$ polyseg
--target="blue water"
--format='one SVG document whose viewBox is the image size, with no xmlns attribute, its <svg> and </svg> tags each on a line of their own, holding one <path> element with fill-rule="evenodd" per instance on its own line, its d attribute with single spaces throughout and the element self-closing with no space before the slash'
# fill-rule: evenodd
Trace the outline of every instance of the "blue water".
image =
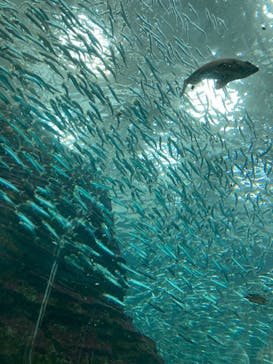
<svg viewBox="0 0 273 364">
<path fill-rule="evenodd" d="M 1 205 L 14 214 L 13 228 L 38 237 L 46 251 L 52 252 L 53 264 L 49 271 L 53 280 L 60 254 L 74 270 L 92 272 L 106 276 L 105 297 L 119 305 L 132 317 L 137 328 L 155 341 L 159 352 L 167 364 L 273 363 L 272 288 L 273 284 L 272 221 L 272 139 L 272 62 L 273 50 L 272 33 L 273 3 L 269 1 L 186 1 L 180 0 L 112 1 L 4 1 L 0 1 L 0 121 L 4 132 L 1 138 L 1 170 L 0 189 Z M 259 66 L 259 71 L 251 76 L 228 83 L 225 88 L 216 91 L 213 80 L 203 80 L 193 90 L 189 85 L 184 95 L 180 96 L 184 80 L 194 71 L 207 62 L 224 58 L 236 58 Z M 105 261 L 98 256 L 103 253 L 110 259 L 118 254 L 118 247 L 126 263 L 127 280 L 125 301 L 120 292 L 122 278 L 116 267 L 110 272 Z M 93 245 L 78 241 L 74 233 L 79 228 L 89 232 Z M 90 203 L 101 224 L 93 226 L 89 219 Z M 104 243 L 115 236 L 116 249 Z M 38 176 L 41 184 L 32 184 L 32 175 Z M 98 229 L 106 241 L 98 240 L 95 235 Z M 91 285 L 94 275 L 86 278 Z M 44 306 L 39 313 L 42 320 Z"/>
</svg>

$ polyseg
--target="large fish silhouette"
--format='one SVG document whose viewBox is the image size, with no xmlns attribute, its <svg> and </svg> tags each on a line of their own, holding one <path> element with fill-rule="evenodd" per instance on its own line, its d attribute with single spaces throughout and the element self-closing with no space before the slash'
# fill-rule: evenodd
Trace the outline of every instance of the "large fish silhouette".
<svg viewBox="0 0 273 364">
<path fill-rule="evenodd" d="M 244 78 L 249 76 L 252 74 L 258 72 L 259 68 L 247 61 L 242 61 L 238 59 L 228 58 L 224 59 L 215 60 L 204 65 L 191 74 L 184 82 L 181 97 L 185 91 L 188 84 L 191 84 L 193 89 L 195 85 L 205 79 L 212 79 L 216 80 L 216 89 L 222 88 L 229 82 L 235 80 Z"/>
</svg>

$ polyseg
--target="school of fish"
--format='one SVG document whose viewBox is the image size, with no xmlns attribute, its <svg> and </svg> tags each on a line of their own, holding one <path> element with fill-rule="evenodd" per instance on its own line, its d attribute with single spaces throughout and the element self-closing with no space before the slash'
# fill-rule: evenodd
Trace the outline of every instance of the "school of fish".
<svg viewBox="0 0 273 364">
<path fill-rule="evenodd" d="M 36 0 L 32 1 L 0 0 L 0 114 L 1 130 L 8 129 L 14 137 L 0 137 L 0 206 L 14 211 L 20 225 L 35 236 L 38 224 L 28 212 L 35 211 L 37 218 L 52 239 L 52 247 L 61 242 L 75 252 L 66 258 L 75 268 L 98 271 L 110 282 L 119 287 L 119 277 L 91 259 L 99 254 L 97 250 L 64 237 L 77 223 L 94 235 L 94 227 L 88 225 L 88 218 L 73 221 L 58 208 L 59 197 L 69 208 L 88 212 L 85 201 L 92 201 L 105 219 L 104 236 L 114 235 L 126 261 L 122 268 L 127 272 L 127 296 L 124 302 L 106 290 L 105 296 L 116 304 L 123 306 L 141 332 L 155 340 L 159 352 L 167 364 L 273 363 L 273 260 L 272 245 L 273 133 L 269 118 L 258 119 L 256 109 L 251 108 L 262 86 L 257 86 L 262 68 L 267 66 L 259 52 L 253 52 L 242 42 L 242 54 L 226 54 L 219 50 L 229 30 L 225 20 L 208 8 L 199 8 L 196 3 L 171 0 L 107 1 L 75 0 Z M 32 199 L 20 204 L 22 193 L 15 178 L 26 179 L 26 185 L 31 183 L 31 174 L 47 179 L 47 163 L 37 155 L 37 150 L 52 155 L 55 177 L 73 184 L 73 197 L 66 195 L 65 188 L 54 189 L 54 181 L 50 180 L 46 188 L 38 187 Z M 216 70 L 214 63 L 210 63 L 209 76 L 201 66 L 218 59 L 232 59 L 245 61 L 253 67 L 250 72 L 227 74 L 226 67 Z M 114 219 L 109 218 L 110 211 L 88 190 L 88 185 L 108 194 L 111 200 Z M 82 164 L 91 166 L 82 170 L 82 180 L 71 179 L 71 170 L 81 170 Z M 204 79 L 215 79 L 220 86 L 212 89 L 203 85 Z M 100 241 L 95 242 L 110 257 L 116 254 Z M 221 109 L 211 105 L 217 91 L 221 100 Z M 219 41 L 218 51 L 211 48 L 209 34 Z M 63 228 L 63 235 L 59 237 L 54 228 L 56 222 Z M 229 105 L 232 95 L 239 95 L 230 110 Z M 197 86 L 193 91 L 185 87 L 191 83 Z M 236 79 L 223 90 L 215 90 Z M 12 179 L 7 178 L 7 171 L 11 171 Z M 48 141 L 41 137 L 44 131 Z M 22 172 L 16 176 L 16 168 Z"/>
</svg>

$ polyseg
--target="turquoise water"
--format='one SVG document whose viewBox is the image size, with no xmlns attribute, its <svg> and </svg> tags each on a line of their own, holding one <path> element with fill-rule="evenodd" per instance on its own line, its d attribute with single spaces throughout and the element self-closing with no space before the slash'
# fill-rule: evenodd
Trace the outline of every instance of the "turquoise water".
<svg viewBox="0 0 273 364">
<path fill-rule="evenodd" d="M 175 0 L 147 1 L 0 1 L 0 86 L 1 128 L 6 131 L 1 137 L 1 206 L 14 213 L 13 227 L 43 239 L 44 249 L 52 252 L 53 260 L 50 279 L 54 279 L 60 253 L 73 269 L 87 272 L 86 281 L 92 285 L 94 277 L 89 271 L 104 276 L 116 289 L 105 284 L 104 296 L 122 307 L 132 317 L 137 328 L 155 341 L 159 352 L 167 364 L 273 363 L 272 302 L 273 270 L 272 236 L 272 57 L 273 53 L 272 32 L 273 3 L 269 1 L 182 1 Z M 183 81 L 194 71 L 208 62 L 223 58 L 237 58 L 259 66 L 259 71 L 251 76 L 228 83 L 225 88 L 216 91 L 213 80 L 202 80 L 192 90 L 189 85 L 182 97 Z M 99 256 L 103 252 L 110 259 L 119 253 L 95 236 L 98 228 L 89 221 L 89 204 L 93 205 L 92 213 L 101 219 L 100 233 L 105 239 L 114 237 L 126 264 L 127 279 L 125 285 L 117 267 L 110 272 Z M 74 229 L 85 229 L 93 240 L 91 245 L 78 241 Z M 33 174 L 42 181 L 30 192 Z M 124 300 L 119 290 L 127 286 Z M 55 173 L 48 175 L 48 164 Z M 39 316 L 42 321 L 45 304 Z"/>
</svg>

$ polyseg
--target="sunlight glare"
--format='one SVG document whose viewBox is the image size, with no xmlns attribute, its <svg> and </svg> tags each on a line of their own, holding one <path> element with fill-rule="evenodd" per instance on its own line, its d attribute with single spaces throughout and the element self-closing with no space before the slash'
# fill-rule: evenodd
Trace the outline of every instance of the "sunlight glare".
<svg viewBox="0 0 273 364">
<path fill-rule="evenodd" d="M 227 119 L 230 119 L 229 113 L 234 112 L 236 108 L 241 102 L 238 91 L 227 86 L 229 91 L 223 89 L 215 90 L 214 80 L 205 80 L 199 84 L 192 90 L 188 87 L 187 94 L 192 104 L 187 108 L 187 112 L 194 117 L 199 119 L 203 123 L 207 121 L 205 117 L 209 112 L 211 118 L 210 122 L 215 125 L 219 124 L 221 118 L 219 118 L 219 114 L 225 114 Z"/>
<path fill-rule="evenodd" d="M 69 49 L 70 54 L 75 60 L 79 60 L 83 61 L 90 70 L 98 76 L 100 76 L 100 72 L 97 70 L 99 69 L 106 75 L 110 75 L 110 71 L 106 69 L 103 58 L 108 49 L 109 43 L 105 36 L 103 31 L 98 25 L 93 23 L 86 15 L 82 14 L 77 17 L 82 25 L 82 28 L 76 28 L 72 30 L 68 29 L 67 32 L 69 38 L 65 37 L 64 36 L 60 37 L 60 41 L 67 46 L 71 45 L 71 50 Z M 75 68 L 75 64 L 70 64 L 71 68 Z M 86 44 L 91 46 L 89 50 L 86 45 Z"/>
<path fill-rule="evenodd" d="M 270 9 L 270 5 L 266 4 L 268 5 L 263 5 L 262 9 L 263 9 L 264 14 L 270 19 L 273 19 L 273 12 L 271 8 Z"/>
<path fill-rule="evenodd" d="M 265 189 L 266 185 L 268 189 L 271 188 L 271 182 L 266 173 L 262 162 L 259 162 L 258 165 L 243 171 L 239 169 L 235 164 L 233 168 L 233 173 L 237 183 L 233 186 L 234 190 L 238 191 L 243 199 L 247 199 L 247 195 L 248 196 L 256 200 L 260 193 Z M 265 201 L 259 200 L 259 205 L 267 203 Z"/>
</svg>

